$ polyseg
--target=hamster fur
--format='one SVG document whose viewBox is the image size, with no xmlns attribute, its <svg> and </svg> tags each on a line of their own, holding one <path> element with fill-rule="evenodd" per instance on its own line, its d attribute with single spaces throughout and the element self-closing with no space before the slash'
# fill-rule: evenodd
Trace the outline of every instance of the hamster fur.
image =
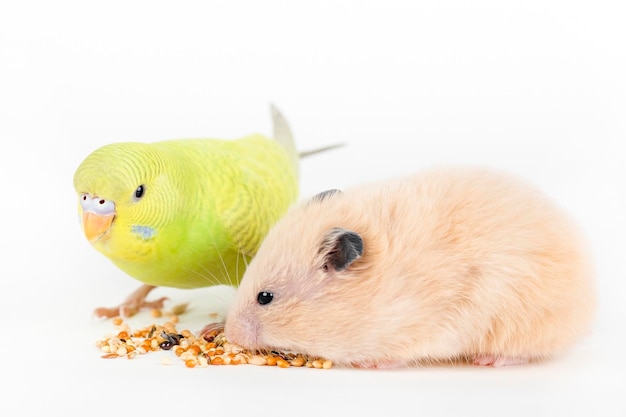
<svg viewBox="0 0 626 417">
<path fill-rule="evenodd" d="M 565 351 L 590 330 L 597 304 L 592 265 L 587 245 L 574 221 L 537 189 L 506 173 L 478 168 L 435 168 L 411 176 L 356 186 L 345 191 L 328 191 L 296 205 L 272 228 L 245 273 L 226 316 L 225 335 L 228 340 L 247 349 L 271 349 L 293 351 L 332 360 L 335 366 L 390 368 L 442 362 L 468 361 L 478 365 L 509 365 L 544 360 Z"/>
</svg>

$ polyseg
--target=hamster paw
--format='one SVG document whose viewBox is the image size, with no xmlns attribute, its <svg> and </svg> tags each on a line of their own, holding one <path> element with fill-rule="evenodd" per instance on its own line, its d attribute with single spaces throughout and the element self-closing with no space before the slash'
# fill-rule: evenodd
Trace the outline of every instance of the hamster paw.
<svg viewBox="0 0 626 417">
<path fill-rule="evenodd" d="M 483 366 L 491 366 L 495 367 L 519 365 L 528 363 L 528 359 L 521 357 L 508 357 L 489 355 L 476 355 L 473 360 L 474 365 Z"/>
<path fill-rule="evenodd" d="M 204 326 L 202 330 L 198 333 L 197 337 L 201 338 L 209 342 L 212 342 L 216 336 L 223 332 L 224 328 L 224 322 L 213 322 L 215 323 L 210 323 Z"/>
<path fill-rule="evenodd" d="M 408 365 L 403 361 L 365 361 L 363 362 L 354 362 L 350 365 L 355 368 L 368 369 L 378 369 L 389 370 L 393 369 L 404 368 Z"/>
</svg>

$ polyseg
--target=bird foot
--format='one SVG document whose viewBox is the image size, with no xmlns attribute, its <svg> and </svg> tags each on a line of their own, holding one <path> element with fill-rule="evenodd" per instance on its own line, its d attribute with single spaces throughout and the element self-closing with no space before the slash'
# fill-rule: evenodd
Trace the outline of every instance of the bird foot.
<svg viewBox="0 0 626 417">
<path fill-rule="evenodd" d="M 119 305 L 115 307 L 102 307 L 96 308 L 94 312 L 97 317 L 108 318 L 112 318 L 117 316 L 130 317 L 138 313 L 142 309 L 148 308 L 152 309 L 156 308 L 159 309 L 163 308 L 165 301 L 169 298 L 163 297 L 153 301 L 147 301 L 146 298 L 150 291 L 151 291 L 156 287 L 144 284 L 132 293 Z"/>
</svg>

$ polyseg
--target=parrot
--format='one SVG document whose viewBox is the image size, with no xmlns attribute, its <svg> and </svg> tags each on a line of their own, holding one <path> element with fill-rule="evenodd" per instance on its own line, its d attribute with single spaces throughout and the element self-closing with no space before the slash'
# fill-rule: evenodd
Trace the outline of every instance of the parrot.
<svg viewBox="0 0 626 417">
<path fill-rule="evenodd" d="M 299 158 L 344 145 L 339 143 L 303 152 L 297 151 L 292 132 L 285 118 L 275 106 L 270 105 L 274 132 L 271 138 L 260 134 L 252 134 L 232 139 L 198 138 L 171 139 L 152 142 L 119 142 L 107 144 L 88 154 L 74 172 L 73 183 L 78 199 L 78 217 L 83 234 L 90 244 L 129 276 L 142 283 L 116 307 L 97 307 L 94 312 L 97 317 L 131 316 L 146 308 L 162 308 L 167 297 L 147 301 L 148 294 L 156 287 L 191 289 L 216 285 L 238 286 L 244 272 L 270 228 L 299 197 Z"/>
</svg>

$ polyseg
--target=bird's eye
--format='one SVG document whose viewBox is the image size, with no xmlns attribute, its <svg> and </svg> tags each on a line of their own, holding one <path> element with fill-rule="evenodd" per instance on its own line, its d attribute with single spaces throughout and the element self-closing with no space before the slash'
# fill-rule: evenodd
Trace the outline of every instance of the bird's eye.
<svg viewBox="0 0 626 417">
<path fill-rule="evenodd" d="M 139 185 L 135 191 L 135 198 L 138 199 L 142 198 L 145 192 L 145 189 L 144 185 Z"/>
<path fill-rule="evenodd" d="M 261 305 L 269 304 L 273 299 L 274 295 L 273 293 L 263 291 L 258 293 L 257 298 L 258 303 Z"/>
</svg>

